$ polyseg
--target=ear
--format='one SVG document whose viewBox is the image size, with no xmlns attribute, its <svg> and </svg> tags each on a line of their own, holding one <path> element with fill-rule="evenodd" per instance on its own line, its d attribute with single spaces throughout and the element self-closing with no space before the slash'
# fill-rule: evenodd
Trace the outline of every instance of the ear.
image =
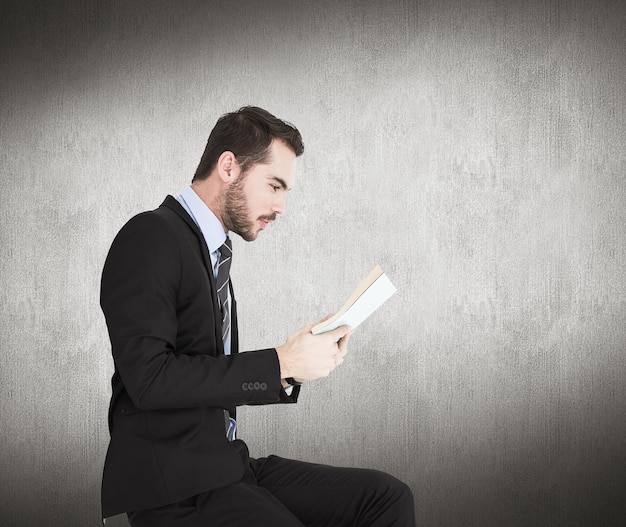
<svg viewBox="0 0 626 527">
<path fill-rule="evenodd" d="M 216 168 L 221 181 L 227 185 L 233 182 L 239 175 L 241 170 L 234 154 L 229 151 L 225 151 L 219 156 Z"/>
</svg>

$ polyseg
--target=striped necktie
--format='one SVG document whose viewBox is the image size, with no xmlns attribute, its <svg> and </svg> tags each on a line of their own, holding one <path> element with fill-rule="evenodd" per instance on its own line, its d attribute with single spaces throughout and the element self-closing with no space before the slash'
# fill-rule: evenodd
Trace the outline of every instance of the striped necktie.
<svg viewBox="0 0 626 527">
<path fill-rule="evenodd" d="M 222 316 L 222 338 L 225 340 L 230 327 L 230 315 L 229 296 L 228 292 L 229 276 L 232 259 L 232 242 L 228 236 L 224 243 L 219 249 L 220 253 L 216 282 L 218 298 Z"/>
<path fill-rule="evenodd" d="M 225 342 L 230 326 L 229 286 L 229 276 L 232 259 L 232 242 L 228 236 L 223 245 L 219 248 L 220 256 L 218 262 L 218 269 L 216 281 L 218 300 L 222 316 L 222 338 Z M 235 419 L 231 418 L 229 411 L 225 409 L 224 411 L 226 432 L 227 437 L 232 442 L 236 436 L 236 423 Z M 226 353 L 231 350 L 225 350 Z"/>
</svg>

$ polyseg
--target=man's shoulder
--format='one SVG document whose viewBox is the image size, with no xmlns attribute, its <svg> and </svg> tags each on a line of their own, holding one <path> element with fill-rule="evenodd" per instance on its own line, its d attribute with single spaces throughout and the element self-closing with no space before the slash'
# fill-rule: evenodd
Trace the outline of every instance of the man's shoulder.
<svg viewBox="0 0 626 527">
<path fill-rule="evenodd" d="M 139 213 L 131 218 L 122 229 L 162 229 L 168 227 L 175 230 L 189 224 L 186 218 L 188 214 L 176 199 L 168 195 L 161 205 L 155 209 Z"/>
<path fill-rule="evenodd" d="M 118 233 L 114 242 L 120 243 L 124 240 L 134 239 L 140 245 L 149 240 L 156 241 L 161 243 L 169 241 L 174 242 L 182 233 L 190 232 L 190 227 L 189 222 L 184 218 L 187 214 L 184 209 L 175 198 L 168 196 L 164 202 L 156 209 L 142 212 L 137 214 L 128 220 L 122 227 Z M 175 206 L 179 205 L 179 209 Z"/>
</svg>

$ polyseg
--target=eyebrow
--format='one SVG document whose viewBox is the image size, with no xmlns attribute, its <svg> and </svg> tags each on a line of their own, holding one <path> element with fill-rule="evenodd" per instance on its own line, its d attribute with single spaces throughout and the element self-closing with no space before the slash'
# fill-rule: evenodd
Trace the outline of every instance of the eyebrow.
<svg viewBox="0 0 626 527">
<path fill-rule="evenodd" d="M 283 189 L 288 191 L 291 190 L 283 179 L 276 176 L 272 176 L 271 179 L 277 182 Z"/>
</svg>

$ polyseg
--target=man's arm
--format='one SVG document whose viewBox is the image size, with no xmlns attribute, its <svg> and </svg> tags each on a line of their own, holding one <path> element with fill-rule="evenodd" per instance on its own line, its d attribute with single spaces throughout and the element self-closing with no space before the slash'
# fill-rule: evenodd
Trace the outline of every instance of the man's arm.
<svg viewBox="0 0 626 527">
<path fill-rule="evenodd" d="M 281 385 L 280 366 L 276 350 L 270 349 L 219 357 L 215 338 L 203 323 L 210 326 L 213 313 L 185 313 L 197 328 L 203 327 L 202 340 L 191 333 L 182 337 L 185 342 L 185 349 L 177 349 L 177 339 L 181 341 L 179 316 L 187 307 L 179 297 L 181 283 L 183 279 L 182 254 L 176 234 L 166 220 L 155 214 L 145 213 L 132 219 L 120 232 L 113 243 L 104 267 L 101 286 L 101 305 L 107 321 L 115 364 L 126 390 L 137 408 L 144 409 L 197 407 L 206 406 L 230 407 L 252 403 L 258 404 L 278 402 L 286 398 Z"/>
</svg>

